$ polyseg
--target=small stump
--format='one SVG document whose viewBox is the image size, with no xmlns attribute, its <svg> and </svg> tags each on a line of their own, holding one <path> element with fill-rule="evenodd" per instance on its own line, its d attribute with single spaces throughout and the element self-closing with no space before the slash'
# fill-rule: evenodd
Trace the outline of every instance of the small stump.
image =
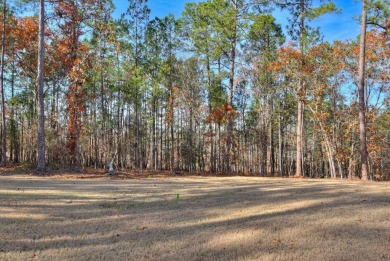
<svg viewBox="0 0 390 261">
<path fill-rule="evenodd" d="M 114 165 L 112 164 L 110 164 L 109 167 L 109 172 L 105 174 L 106 176 L 111 177 L 118 177 L 118 173 L 116 173 L 114 169 Z"/>
</svg>

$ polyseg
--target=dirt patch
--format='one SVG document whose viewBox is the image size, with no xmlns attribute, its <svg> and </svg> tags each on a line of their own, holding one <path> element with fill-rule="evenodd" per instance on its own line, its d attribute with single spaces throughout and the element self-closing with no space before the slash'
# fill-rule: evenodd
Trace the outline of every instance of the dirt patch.
<svg viewBox="0 0 390 261">
<path fill-rule="evenodd" d="M 220 260 L 390 260 L 390 191 L 388 183 L 365 183 L 344 181 L 239 177 L 187 177 L 153 178 L 125 180 L 62 178 L 58 176 L 44 177 L 0 174 L 0 260 Z"/>
</svg>

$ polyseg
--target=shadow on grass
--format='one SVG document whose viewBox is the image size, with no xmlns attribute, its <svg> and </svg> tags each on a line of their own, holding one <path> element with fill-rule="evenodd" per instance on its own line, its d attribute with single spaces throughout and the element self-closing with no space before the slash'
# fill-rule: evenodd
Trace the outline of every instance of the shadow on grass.
<svg viewBox="0 0 390 261">
<path fill-rule="evenodd" d="M 121 260 L 151 259 L 156 260 L 260 260 L 291 259 L 312 260 L 320 254 L 323 260 L 386 260 L 390 255 L 384 246 L 389 245 L 390 231 L 384 224 L 389 224 L 390 193 L 366 193 L 367 186 L 360 184 L 294 181 L 288 180 L 236 179 L 187 179 L 124 181 L 87 181 L 30 179 L 28 183 L 22 179 L 6 179 L 1 177 L 2 187 L 0 191 L 0 229 L 2 236 L 0 240 L 0 252 L 10 259 L 18 259 L 24 255 L 39 252 L 44 257 L 49 255 L 61 259 L 73 259 L 82 254 L 87 259 L 107 260 L 114 257 Z M 376 244 L 375 248 L 361 248 L 370 244 Z M 326 251 L 329 247 L 335 248 L 334 252 Z"/>
</svg>

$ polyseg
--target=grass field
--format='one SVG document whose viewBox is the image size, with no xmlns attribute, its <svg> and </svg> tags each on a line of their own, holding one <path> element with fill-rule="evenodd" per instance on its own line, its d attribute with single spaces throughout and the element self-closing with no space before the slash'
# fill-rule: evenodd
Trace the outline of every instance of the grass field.
<svg viewBox="0 0 390 261">
<path fill-rule="evenodd" d="M 195 260 L 390 260 L 390 183 L 366 183 L 345 181 L 240 177 L 219 178 L 189 177 L 161 179 L 123 180 L 97 179 L 57 179 L 45 177 L 0 175 L 0 260 Z"/>
</svg>

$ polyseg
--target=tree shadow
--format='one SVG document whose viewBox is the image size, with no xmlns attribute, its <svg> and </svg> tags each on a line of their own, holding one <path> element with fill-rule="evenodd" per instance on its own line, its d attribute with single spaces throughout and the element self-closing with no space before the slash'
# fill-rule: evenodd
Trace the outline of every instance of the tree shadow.
<svg viewBox="0 0 390 261">
<path fill-rule="evenodd" d="M 234 179 L 227 178 L 219 180 L 200 179 L 190 180 L 173 179 L 167 180 L 111 181 L 106 183 L 101 181 L 87 181 L 32 179 L 28 184 L 18 179 L 9 183 L 5 193 L 0 192 L 0 230 L 2 234 L 0 241 L 0 255 L 19 257 L 37 252 L 45 258 L 53 252 L 60 259 L 74 259 L 82 255 L 90 259 L 103 260 L 114 256 L 118 260 L 148 259 L 153 260 L 255 260 L 295 259 L 312 260 L 320 255 L 322 260 L 385 260 L 389 256 L 385 248 L 378 246 L 374 248 L 364 247 L 378 242 L 389 243 L 389 228 L 382 225 L 390 223 L 390 193 L 369 193 L 369 186 L 356 183 L 292 181 L 288 180 Z M 10 191 L 23 198 L 7 198 Z M 326 251 L 333 247 L 336 251 Z M 34 194 L 27 194 L 34 190 Z"/>
</svg>

